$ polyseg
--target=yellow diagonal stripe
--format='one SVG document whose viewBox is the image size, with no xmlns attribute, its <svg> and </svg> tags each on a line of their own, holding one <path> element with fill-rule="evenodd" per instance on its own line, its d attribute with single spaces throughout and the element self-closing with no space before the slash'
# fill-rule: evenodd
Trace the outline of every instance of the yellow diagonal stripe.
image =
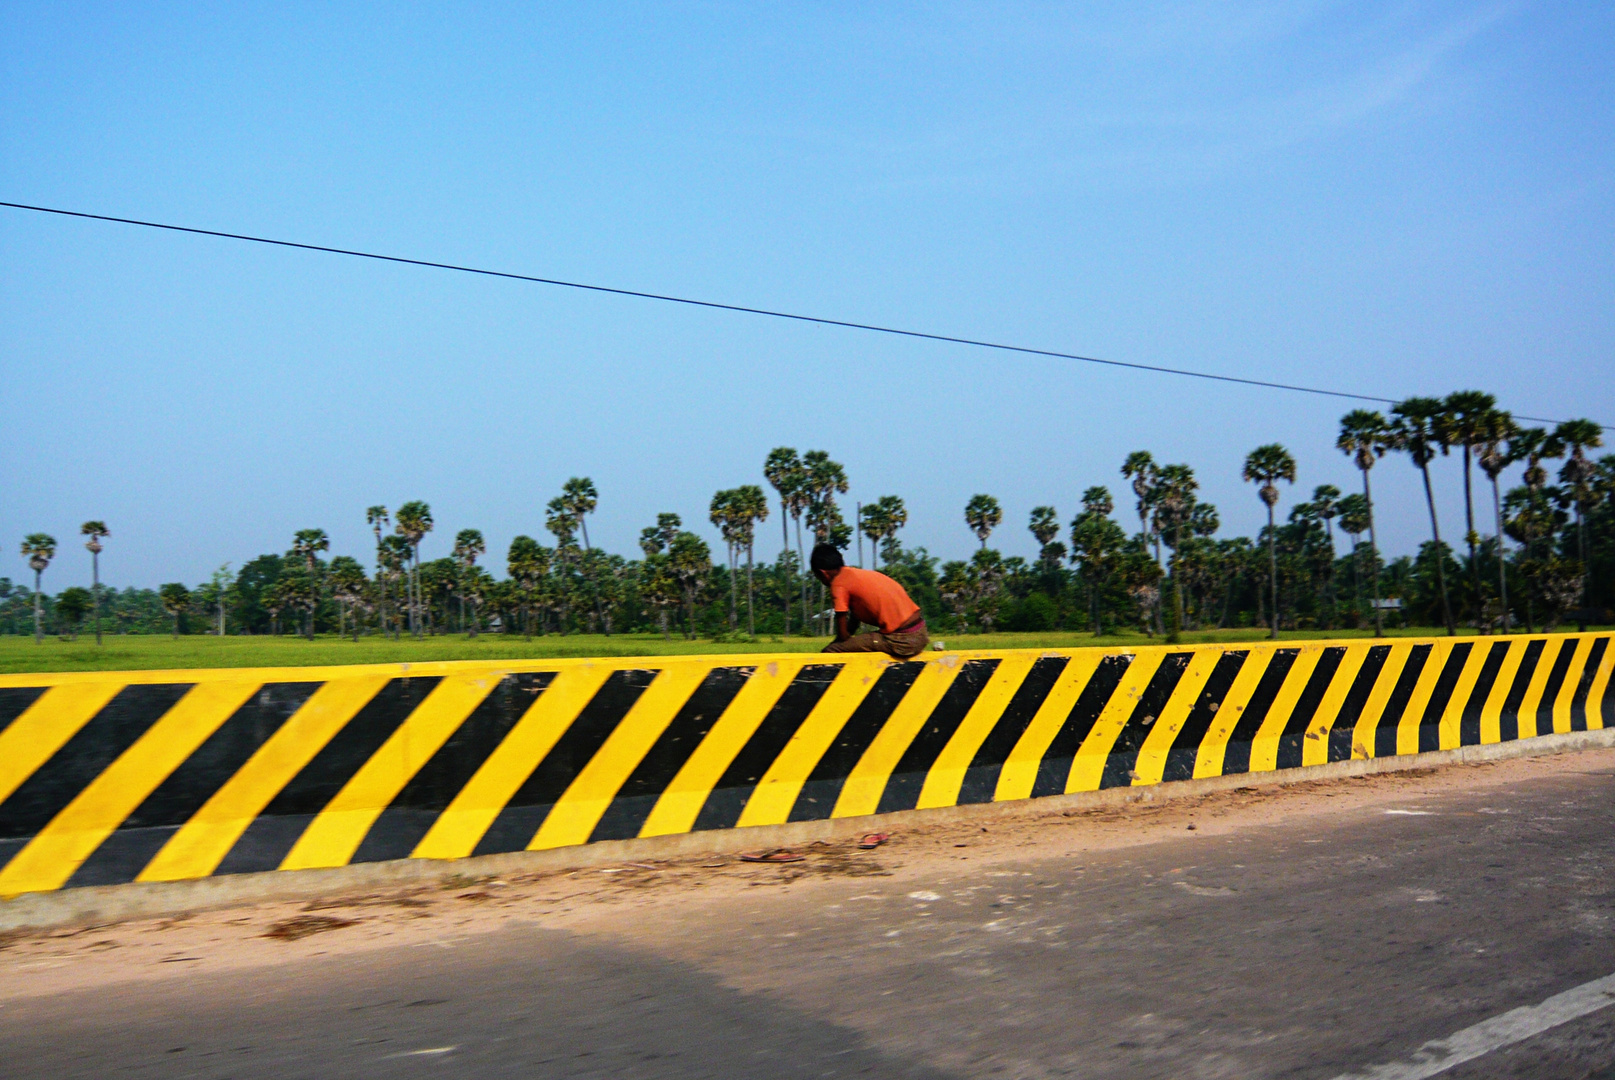
<svg viewBox="0 0 1615 1080">
<path fill-rule="evenodd" d="M 140 881 L 166 881 L 208 876 L 214 871 L 251 822 L 325 745 L 390 680 L 384 675 L 333 680 L 319 687 L 304 703 L 165 845 L 136 879 Z"/>
<path fill-rule="evenodd" d="M 1038 656 L 1020 655 L 1003 659 L 931 767 L 916 803 L 917 808 L 955 805 L 962 782 L 970 763 L 1024 682 Z"/>
<path fill-rule="evenodd" d="M 1249 765 L 1249 772 L 1274 771 L 1277 767 L 1276 760 L 1279 741 L 1300 697 L 1312 675 L 1322 654 L 1321 648 L 1302 648 L 1292 665 L 1260 728 L 1252 740 Z"/>
<path fill-rule="evenodd" d="M 1133 770 L 1136 775 L 1132 782 L 1134 786 L 1154 784 L 1161 782 L 1170 749 L 1221 656 L 1221 650 L 1203 649 L 1194 653 L 1160 714 L 1151 726 L 1140 750 Z"/>
<path fill-rule="evenodd" d="M 1104 657 L 1099 654 L 1084 654 L 1073 657 L 1002 766 L 993 801 L 1008 801 L 1030 798 L 1042 759 L 1063 725 Z"/>
<path fill-rule="evenodd" d="M 1064 790 L 1068 793 L 1098 790 L 1106 760 L 1125 724 L 1164 659 L 1164 653 L 1140 654 L 1131 664 L 1074 757 Z"/>
<path fill-rule="evenodd" d="M 468 857 L 499 814 L 616 668 L 607 663 L 563 668 L 445 810 L 412 852 L 412 857 L 445 859 Z"/>
<path fill-rule="evenodd" d="M 1481 641 L 1471 650 L 1440 720 L 1439 735 L 1439 749 L 1453 749 L 1461 746 L 1461 727 L 1464 708 L 1475 687 L 1484 664 L 1489 645 Z"/>
<path fill-rule="evenodd" d="M 1612 641 L 1605 649 L 1598 672 L 1594 675 L 1586 703 L 1587 721 L 1589 730 L 1597 730 L 1605 727 L 1604 718 L 1605 711 L 1615 708 L 1615 702 L 1607 701 L 1612 673 L 1615 673 L 1615 641 Z"/>
<path fill-rule="evenodd" d="M 54 686 L 44 693 L 0 734 L 0 802 L 4 801 L 30 776 L 42 766 L 122 689 L 123 683 L 114 679 L 98 683 L 76 683 Z"/>
<path fill-rule="evenodd" d="M 1591 638 L 1566 639 L 1560 649 L 1570 651 L 1571 659 L 1564 679 L 1554 701 L 1550 703 L 1551 713 L 1550 721 L 1554 733 L 1568 733 L 1571 729 L 1570 705 L 1580 680 L 1581 672 L 1592 644 Z"/>
<path fill-rule="evenodd" d="M 0 896 L 60 888 L 118 825 L 241 706 L 258 690 L 260 683 L 254 682 L 213 682 L 195 685 L 126 751 L 90 783 L 0 871 Z"/>
<path fill-rule="evenodd" d="M 499 682 L 500 672 L 445 677 L 319 813 L 281 862 L 281 869 L 302 869 L 341 866 L 349 861 L 373 823 L 415 774 L 441 747 Z"/>
<path fill-rule="evenodd" d="M 715 665 L 687 663 L 666 666 L 643 692 L 599 750 L 565 790 L 529 844 L 530 851 L 585 843 L 619 789 Z"/>
<path fill-rule="evenodd" d="M 856 657 L 850 660 L 760 780 L 737 822 L 739 826 L 784 823 L 808 776 L 862 700 L 891 661 L 883 655 Z"/>
<path fill-rule="evenodd" d="M 1274 647 L 1257 647 L 1250 650 L 1228 692 L 1217 709 L 1212 723 L 1198 749 L 1193 777 L 1197 778 L 1222 775 L 1228 745 L 1242 715 L 1246 709 L 1276 651 Z"/>
<path fill-rule="evenodd" d="M 963 667 L 963 663 L 929 660 L 850 772 L 843 785 L 831 814 L 832 818 L 869 815 L 876 812 L 881 794 L 902 756 L 941 700 L 946 691 Z"/>
<path fill-rule="evenodd" d="M 676 774 L 647 817 L 638 835 L 650 836 L 686 833 L 693 828 L 702 808 L 727 769 L 760 726 L 807 661 L 780 661 L 763 664 L 742 687 L 723 714 Z"/>
<path fill-rule="evenodd" d="M 1518 710 L 1518 737 L 1523 739 L 1549 733 L 1551 726 L 1546 731 L 1539 728 L 1536 713 L 1550 675 L 1553 664 L 1557 657 L 1559 642 L 1549 637 L 1544 645 Z"/>
</svg>

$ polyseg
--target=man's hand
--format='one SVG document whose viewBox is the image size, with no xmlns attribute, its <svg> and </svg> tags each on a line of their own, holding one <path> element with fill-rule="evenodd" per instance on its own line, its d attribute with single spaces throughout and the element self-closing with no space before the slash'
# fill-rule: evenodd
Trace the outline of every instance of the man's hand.
<svg viewBox="0 0 1615 1080">
<path fill-rule="evenodd" d="M 836 612 L 835 620 L 836 624 L 836 642 L 846 641 L 855 634 L 859 626 L 858 620 L 848 612 Z"/>
</svg>

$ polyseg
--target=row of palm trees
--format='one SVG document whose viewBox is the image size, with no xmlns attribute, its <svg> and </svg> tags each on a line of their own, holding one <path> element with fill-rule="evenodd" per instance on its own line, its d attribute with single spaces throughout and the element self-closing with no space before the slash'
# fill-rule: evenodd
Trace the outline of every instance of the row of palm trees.
<svg viewBox="0 0 1615 1080">
<path fill-rule="evenodd" d="M 1386 454 L 1401 453 L 1420 471 L 1435 549 L 1443 547 L 1430 466 L 1438 454 L 1461 453 L 1471 592 L 1482 595 L 1472 476 L 1476 464 L 1492 483 L 1495 546 L 1508 534 L 1534 559 L 1553 559 L 1541 542 L 1553 532 L 1553 513 L 1574 512 L 1579 566 L 1587 566 L 1586 519 L 1595 467 L 1587 452 L 1602 446 L 1602 428 L 1590 420 L 1567 421 L 1552 428 L 1522 427 L 1486 393 L 1464 390 L 1442 399 L 1416 396 L 1395 404 L 1388 413 L 1358 408 L 1341 418 L 1336 445 L 1362 474 L 1362 494 L 1343 496 L 1332 485 L 1320 485 L 1300 511 L 1323 523 L 1332 550 L 1335 518 L 1349 535 L 1368 534 L 1375 632 L 1383 634 L 1383 609 L 1371 470 Z M 783 548 L 776 568 L 794 579 L 803 629 L 814 619 L 805 567 L 807 537 L 843 548 L 869 540 L 873 566 L 901 555 L 897 534 L 908 522 L 907 506 L 896 494 L 856 505 L 849 525 L 836 498 L 849 490 L 846 469 L 823 451 L 777 447 L 766 456 L 761 473 L 778 498 Z M 1217 508 L 1198 500 L 1198 482 L 1187 464 L 1159 464 L 1144 450 L 1128 455 L 1119 470 L 1136 498 L 1141 542 L 1154 551 L 1154 576 L 1135 565 L 1130 582 L 1157 633 L 1185 624 L 1184 577 L 1174 571 L 1186 546 L 1219 530 Z M 382 626 L 420 636 L 433 618 L 423 587 L 421 544 L 435 527 L 430 505 L 415 499 L 396 508 L 374 505 L 365 512 L 376 541 L 377 615 Z M 592 479 L 574 476 L 546 506 L 545 528 L 555 537 L 553 550 L 524 535 L 512 543 L 508 561 L 510 577 L 534 591 L 554 566 L 590 582 L 622 559 L 593 550 L 586 525 L 600 498 Z M 343 623 L 358 612 L 368 582 L 362 565 L 346 556 L 322 564 L 331 542 L 324 529 L 297 530 L 288 554 L 304 571 L 281 580 L 266 601 L 274 610 L 301 613 L 299 630 L 310 637 L 322 594 L 337 600 Z M 1127 538 L 1110 518 L 1115 502 L 1105 487 L 1090 487 L 1071 526 L 1069 550 L 1059 540 L 1060 520 L 1053 506 L 1035 506 L 1028 523 L 1046 570 L 1068 559 L 1092 582 L 1106 579 Z M 727 548 L 729 625 L 739 626 L 739 554 L 745 553 L 746 633 L 756 634 L 754 571 L 757 530 L 772 510 L 762 485 L 746 484 L 715 492 L 707 512 Z M 682 605 L 693 622 L 693 589 L 711 563 L 704 541 L 683 530 L 678 515 L 664 514 L 639 538 L 651 584 L 641 591 L 663 607 Z M 1279 443 L 1252 449 L 1241 471 L 1267 510 L 1267 602 L 1258 594 L 1258 610 L 1276 636 L 1280 612 L 1276 516 L 1281 484 L 1296 483 L 1295 458 Z M 981 547 L 972 563 L 952 564 L 953 598 L 991 596 L 995 573 L 986 542 L 1003 520 L 1003 509 L 992 495 L 976 494 L 965 505 L 963 519 Z M 486 575 L 477 564 L 488 550 L 481 531 L 463 528 L 455 537 L 451 560 L 467 583 Z M 35 574 L 34 630 L 41 640 L 39 581 L 56 553 L 55 538 L 39 532 L 25 538 L 21 550 Z M 100 637 L 99 555 L 110 532 L 103 521 L 88 521 L 80 528 L 93 561 L 97 641 Z M 1450 634 L 1457 632 L 1443 558 L 1435 559 L 1443 622 Z M 592 618 L 610 627 L 609 589 L 590 587 L 584 599 Z M 477 589 L 468 584 L 458 589 L 462 625 L 476 633 Z M 1524 485 L 1504 496 L 1498 478 L 1514 463 L 1525 463 Z M 1498 559 L 1497 610 L 1508 629 L 1508 580 Z M 1559 488 L 1550 488 L 1545 462 L 1563 458 Z M 781 592 L 781 614 L 790 633 L 793 601 Z M 1160 581 L 1170 576 L 1171 611 L 1161 605 Z M 176 619 L 183 602 L 176 588 L 164 602 Z"/>
</svg>

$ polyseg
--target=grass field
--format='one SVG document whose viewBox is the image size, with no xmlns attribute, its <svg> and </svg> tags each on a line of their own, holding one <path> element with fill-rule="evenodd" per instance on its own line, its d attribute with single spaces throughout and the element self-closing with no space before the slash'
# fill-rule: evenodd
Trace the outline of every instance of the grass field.
<svg viewBox="0 0 1615 1080">
<path fill-rule="evenodd" d="M 666 640 L 655 634 L 545 636 L 528 641 L 496 635 L 435 637 L 397 640 L 362 638 L 357 642 L 324 635 L 311 642 L 293 637 L 108 636 L 99 648 L 88 635 L 71 642 L 48 636 L 40 645 L 27 637 L 0 637 L 0 673 L 201 668 L 313 666 L 451 660 L 501 660 L 588 657 L 621 657 L 770 652 L 808 652 L 820 650 L 828 639 L 790 637 L 737 643 L 678 639 Z M 1066 632 L 942 635 L 949 649 L 1058 648 L 1158 644 L 1162 641 L 1133 634 L 1103 636 Z M 1264 640 L 1265 630 L 1248 629 L 1184 633 L 1185 644 Z M 1354 631 L 1281 632 L 1282 639 L 1364 638 L 1369 633 Z M 1387 631 L 1390 636 L 1434 636 L 1440 630 Z"/>
</svg>

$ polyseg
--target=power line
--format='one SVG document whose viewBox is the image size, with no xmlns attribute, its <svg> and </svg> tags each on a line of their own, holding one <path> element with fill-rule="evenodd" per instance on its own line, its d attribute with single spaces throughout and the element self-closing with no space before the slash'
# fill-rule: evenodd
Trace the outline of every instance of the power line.
<svg viewBox="0 0 1615 1080">
<path fill-rule="evenodd" d="M 1396 404 L 1399 399 L 1111 359 L 933 333 L 578 282 L 370 252 L 56 208 L 0 201 L 0 207 L 283 247 L 587 291 L 885 334 L 1136 370 L 1382 404 Z M 1553 425 L 1560 421 L 1520 415 L 1523 420 Z"/>
</svg>

